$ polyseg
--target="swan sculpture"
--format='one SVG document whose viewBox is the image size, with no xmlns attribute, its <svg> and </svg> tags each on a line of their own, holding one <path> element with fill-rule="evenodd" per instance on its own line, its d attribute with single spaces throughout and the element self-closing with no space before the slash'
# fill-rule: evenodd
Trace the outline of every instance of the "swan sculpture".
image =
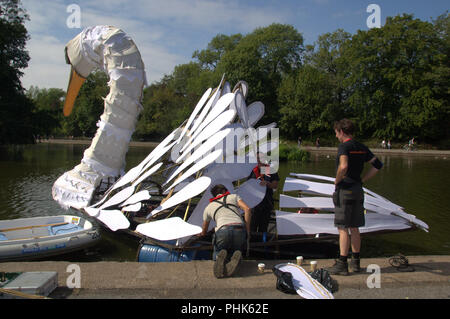
<svg viewBox="0 0 450 319">
<path fill-rule="evenodd" d="M 141 103 L 143 88 L 146 81 L 144 67 L 140 54 L 136 46 L 129 36 L 120 29 L 109 26 L 95 26 L 84 30 L 65 46 L 66 62 L 71 65 L 71 75 L 64 107 L 64 115 L 68 116 L 71 112 L 78 92 L 88 75 L 95 69 L 101 69 L 109 75 L 109 82 L 110 92 L 104 100 L 104 112 L 97 124 L 98 128 L 90 146 L 85 152 L 80 164 L 57 179 L 53 186 L 52 191 L 53 198 L 64 207 L 83 208 L 88 205 L 96 188 L 102 180 L 111 177 L 116 178 L 122 174 L 125 167 L 125 156 L 128 150 L 128 145 L 136 125 L 138 116 L 142 109 Z"/>
<path fill-rule="evenodd" d="M 105 100 L 105 110 L 98 123 L 98 130 L 90 146 L 85 152 L 80 164 L 58 178 L 53 186 L 52 193 L 54 199 L 64 207 L 72 207 L 82 211 L 95 218 L 114 231 L 129 228 L 131 224 L 124 214 L 141 210 L 143 204 L 155 194 L 145 183 L 157 177 L 164 181 L 161 185 L 165 198 L 146 216 L 153 222 L 139 224 L 134 231 L 145 236 L 160 240 L 177 240 L 180 245 L 192 236 L 201 232 L 202 214 L 211 197 L 210 188 L 219 183 L 225 185 L 231 193 L 238 193 L 251 208 L 260 203 L 265 194 L 265 189 L 255 178 L 239 183 L 248 177 L 257 162 L 256 152 L 266 156 L 270 164 L 270 173 L 278 169 L 278 131 L 275 123 L 254 128 L 264 113 L 264 104 L 256 101 L 247 107 L 246 100 L 249 85 L 241 80 L 233 89 L 223 78 L 216 89 L 208 88 L 198 102 L 188 119 L 171 133 L 140 163 L 125 173 L 125 158 L 130 140 L 142 107 L 140 103 L 145 82 L 144 66 L 139 52 L 133 41 L 122 30 L 109 26 L 96 26 L 85 29 L 66 45 L 66 59 L 72 68 L 64 109 L 64 115 L 70 114 L 78 92 L 89 73 L 98 68 L 108 73 L 110 91 Z M 366 209 L 377 215 L 371 215 L 372 227 L 366 231 L 389 229 L 389 224 L 399 230 L 414 226 L 427 230 L 428 226 L 383 197 L 366 190 L 368 194 Z M 286 180 L 283 191 L 309 191 L 313 194 L 321 194 L 328 197 L 299 199 L 280 195 L 280 207 L 312 207 L 327 210 L 334 208 L 330 205 L 328 177 L 303 174 Z M 294 235 L 303 234 L 308 235 L 334 231 L 329 215 L 309 216 L 276 211 L 278 234 Z M 111 177 L 119 178 L 99 201 L 92 203 L 96 189 L 103 180 Z M 182 202 L 189 202 L 183 218 L 170 216 Z M 168 213 L 165 219 L 154 220 L 155 215 Z M 200 197 L 195 206 L 190 204 L 192 198 Z M 309 177 L 321 182 L 308 182 Z M 155 193 L 161 196 L 161 188 Z M 266 138 L 270 134 L 270 143 Z"/>
<path fill-rule="evenodd" d="M 219 180 L 234 190 L 233 183 L 236 179 L 248 176 L 256 161 L 256 134 L 253 125 L 264 115 L 264 105 L 258 101 L 258 107 L 247 108 L 245 100 L 248 90 L 247 82 L 240 81 L 231 92 L 231 85 L 223 79 L 215 91 L 210 88 L 204 93 L 187 122 L 181 127 L 177 128 L 158 145 L 140 164 L 124 174 L 125 158 L 138 116 L 142 108 L 141 101 L 145 78 L 144 64 L 135 43 L 120 29 L 109 26 L 88 27 L 68 43 L 65 48 L 66 60 L 71 66 L 71 74 L 64 107 L 64 115 L 68 116 L 72 111 L 77 94 L 88 75 L 95 69 L 100 69 L 108 73 L 110 91 L 105 100 L 105 110 L 97 124 L 98 128 L 90 146 L 85 152 L 80 164 L 58 178 L 52 188 L 52 196 L 62 207 L 82 210 L 96 218 L 113 230 L 127 228 L 129 223 L 123 215 L 124 211 L 140 209 L 140 201 L 146 200 L 151 196 L 147 193 L 136 194 L 141 183 L 155 174 L 158 169 L 165 170 L 163 163 L 165 158 L 179 167 L 176 173 L 166 180 L 166 192 L 170 192 L 168 199 L 151 213 L 154 214 L 203 193 L 224 174 L 230 173 L 233 177 Z M 241 194 L 257 205 L 264 196 L 263 187 L 253 182 L 241 188 Z M 91 205 L 96 189 L 102 181 L 111 177 L 120 178 L 104 196 L 100 201 Z M 235 166 L 222 162 L 220 170 L 212 163 L 226 159 L 238 151 L 246 164 Z M 240 146 L 234 143 L 235 132 L 250 138 L 251 150 L 245 153 L 246 144 Z M 126 202 L 136 195 L 139 200 L 119 210 L 110 208 Z M 227 144 L 227 149 L 223 150 L 223 140 L 231 138 L 233 142 Z M 192 218 L 199 214 L 203 205 L 198 205 Z M 193 178 L 200 171 L 205 172 L 204 176 Z M 210 194 L 202 194 L 206 199 Z M 273 129 L 274 125 L 266 129 Z M 265 137 L 267 133 L 260 135 Z"/>
</svg>

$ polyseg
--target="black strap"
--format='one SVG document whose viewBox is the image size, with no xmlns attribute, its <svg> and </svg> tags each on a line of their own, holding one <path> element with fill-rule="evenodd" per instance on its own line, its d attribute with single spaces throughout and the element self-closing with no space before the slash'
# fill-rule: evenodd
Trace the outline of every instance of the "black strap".
<svg viewBox="0 0 450 319">
<path fill-rule="evenodd" d="M 218 210 L 225 207 L 226 209 L 230 209 L 232 211 L 237 215 L 239 216 L 241 220 L 245 223 L 243 219 L 241 214 L 240 214 L 234 210 L 228 207 L 230 206 L 234 207 L 237 209 L 239 209 L 239 207 L 233 204 L 228 204 L 226 201 L 228 195 L 227 195 L 223 197 L 224 201 L 222 202 L 221 203 L 218 199 L 213 201 L 214 202 L 216 202 L 220 204 L 220 207 L 217 208 L 213 214 L 213 218 L 212 218 L 215 222 L 215 217 Z"/>
</svg>

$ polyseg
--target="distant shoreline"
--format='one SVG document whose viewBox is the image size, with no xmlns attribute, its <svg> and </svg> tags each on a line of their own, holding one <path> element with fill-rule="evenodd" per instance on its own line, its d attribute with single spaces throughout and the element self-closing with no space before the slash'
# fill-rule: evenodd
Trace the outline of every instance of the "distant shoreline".
<svg viewBox="0 0 450 319">
<path fill-rule="evenodd" d="M 427 156 L 442 157 L 445 159 L 450 158 L 450 150 L 419 150 L 409 151 L 401 149 L 390 149 L 374 148 L 370 148 L 372 152 L 376 155 L 380 154 L 381 155 L 409 156 Z M 319 147 L 319 148 L 311 146 L 302 146 L 301 149 L 308 151 L 312 153 L 319 153 L 330 154 L 330 153 L 337 154 L 337 147 Z"/>
<path fill-rule="evenodd" d="M 85 139 L 87 140 L 69 139 L 45 139 L 38 143 L 61 144 L 69 144 L 86 145 L 90 145 L 92 141 L 92 140 Z M 137 141 L 131 141 L 129 145 L 129 146 L 134 147 L 155 147 L 161 142 L 153 142 L 147 141 L 143 142 Z"/>
<path fill-rule="evenodd" d="M 422 150 L 408 151 L 400 149 L 393 149 L 371 148 L 372 152 L 375 154 L 389 155 L 404 156 L 427 156 L 442 157 L 445 159 L 450 158 L 450 150 Z M 40 143 L 59 144 L 69 144 L 90 145 L 92 140 L 51 139 L 47 139 L 40 142 Z M 301 149 L 311 152 L 311 153 L 336 154 L 337 151 L 337 147 L 319 147 L 319 148 L 312 146 L 302 146 Z M 131 141 L 129 147 L 155 147 L 161 142 L 142 141 Z"/>
</svg>

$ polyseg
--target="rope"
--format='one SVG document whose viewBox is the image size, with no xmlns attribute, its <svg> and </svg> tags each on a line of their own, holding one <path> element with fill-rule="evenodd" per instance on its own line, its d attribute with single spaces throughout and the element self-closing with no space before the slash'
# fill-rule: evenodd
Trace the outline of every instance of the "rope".
<svg viewBox="0 0 450 319">
<path fill-rule="evenodd" d="M 399 254 L 394 256 L 389 259 L 389 262 L 392 267 L 396 268 L 397 271 L 404 272 L 414 272 L 415 270 L 415 268 L 414 267 L 410 265 L 408 260 L 404 255 L 399 253 Z"/>
</svg>

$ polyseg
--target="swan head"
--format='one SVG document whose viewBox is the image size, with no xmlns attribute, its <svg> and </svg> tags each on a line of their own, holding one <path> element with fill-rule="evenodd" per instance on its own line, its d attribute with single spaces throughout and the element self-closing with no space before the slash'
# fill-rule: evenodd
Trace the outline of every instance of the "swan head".
<svg viewBox="0 0 450 319">
<path fill-rule="evenodd" d="M 64 116 L 69 116 L 73 109 L 76 98 L 83 84 L 88 76 L 96 66 L 94 63 L 83 54 L 82 33 L 81 33 L 66 44 L 65 51 L 65 57 L 66 63 L 71 65 L 70 77 L 63 110 Z"/>
</svg>

